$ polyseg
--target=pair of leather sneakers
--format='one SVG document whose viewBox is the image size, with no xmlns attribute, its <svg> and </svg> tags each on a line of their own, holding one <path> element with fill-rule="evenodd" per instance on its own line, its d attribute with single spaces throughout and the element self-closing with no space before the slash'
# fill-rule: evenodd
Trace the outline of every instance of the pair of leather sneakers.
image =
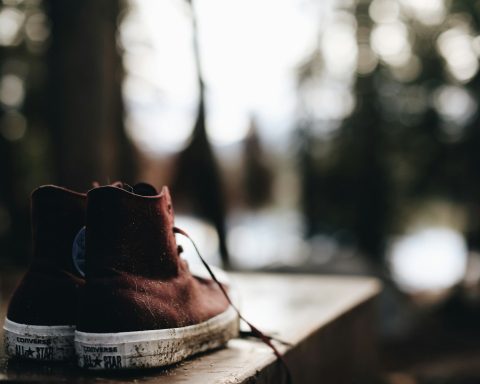
<svg viewBox="0 0 480 384">
<path fill-rule="evenodd" d="M 4 327 L 5 346 L 8 356 L 49 361 L 63 361 L 77 358 L 79 366 L 92 369 L 146 368 L 169 365 L 197 353 L 221 346 L 239 333 L 239 315 L 224 292 L 229 288 L 226 280 L 215 281 L 205 274 L 194 275 L 180 255 L 182 249 L 176 245 L 175 233 L 174 216 L 170 194 L 165 186 L 159 194 L 151 185 L 141 183 L 130 189 L 122 183 L 94 188 L 86 194 L 77 193 L 57 186 L 42 186 L 32 193 L 33 262 L 11 299 Z"/>
</svg>

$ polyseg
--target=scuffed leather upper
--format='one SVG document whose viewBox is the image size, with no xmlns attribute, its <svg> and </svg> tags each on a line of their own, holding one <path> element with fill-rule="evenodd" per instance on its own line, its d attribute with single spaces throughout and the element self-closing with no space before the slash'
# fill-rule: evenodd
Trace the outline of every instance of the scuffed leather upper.
<svg viewBox="0 0 480 384">
<path fill-rule="evenodd" d="M 71 256 L 73 239 L 85 222 L 86 195 L 78 193 L 59 187 L 49 185 L 38 188 L 32 193 L 31 200 L 32 229 L 33 241 L 33 260 L 26 274 L 14 293 L 9 305 L 7 316 L 10 320 L 23 324 L 40 325 L 74 325 L 76 321 L 76 316 L 78 289 L 83 283 L 83 279 L 78 276 L 73 265 Z"/>
<path fill-rule="evenodd" d="M 82 294 L 77 329 L 86 332 L 122 332 L 182 327 L 205 321 L 227 310 L 229 304 L 214 281 L 195 278 L 190 274 L 187 264 L 179 257 L 173 229 L 174 215 L 169 190 L 165 186 L 159 195 L 154 195 L 145 188 L 136 188 L 135 192 L 149 194 L 145 196 L 113 186 L 95 188 L 88 195 L 86 246 L 86 283 Z"/>
</svg>

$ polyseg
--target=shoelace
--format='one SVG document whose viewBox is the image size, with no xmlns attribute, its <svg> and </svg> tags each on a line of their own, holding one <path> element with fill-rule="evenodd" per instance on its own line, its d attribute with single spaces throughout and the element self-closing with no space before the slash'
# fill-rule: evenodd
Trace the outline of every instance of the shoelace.
<svg viewBox="0 0 480 384">
<path fill-rule="evenodd" d="M 275 340 L 283 344 L 288 345 L 290 344 L 267 335 L 262 332 L 245 318 L 233 302 L 223 286 L 218 280 L 208 264 L 201 255 L 200 251 L 191 237 L 183 230 L 177 227 L 173 227 L 173 232 L 184 236 L 191 242 L 199 258 L 213 280 L 217 285 L 230 305 L 235 311 L 240 319 L 247 324 L 250 329 L 250 332 L 241 332 L 241 335 L 249 337 L 249 336 L 254 337 L 260 340 L 270 348 L 281 363 L 285 370 L 286 376 L 287 384 L 293 384 L 290 371 L 286 362 L 283 356 L 273 344 L 271 340 Z"/>
</svg>

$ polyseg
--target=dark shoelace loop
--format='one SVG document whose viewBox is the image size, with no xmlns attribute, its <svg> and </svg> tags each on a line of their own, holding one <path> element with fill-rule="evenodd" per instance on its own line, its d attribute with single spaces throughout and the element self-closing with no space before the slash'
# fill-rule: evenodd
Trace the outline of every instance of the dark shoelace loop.
<svg viewBox="0 0 480 384">
<path fill-rule="evenodd" d="M 270 348 L 278 359 L 284 368 L 286 373 L 287 384 L 293 384 L 290 371 L 284 357 L 273 344 L 272 339 L 290 347 L 290 344 L 265 334 L 243 317 L 240 311 L 232 301 L 225 289 L 223 285 L 219 282 L 208 263 L 203 258 L 198 248 L 192 238 L 183 230 L 177 227 L 173 227 L 173 232 L 184 236 L 191 242 L 199 258 L 206 269 L 225 297 L 228 302 L 235 311 L 240 319 L 250 328 L 250 332 L 241 332 L 240 335 L 250 337 L 254 337 L 260 340 Z M 183 251 L 180 245 L 179 250 Z"/>
</svg>

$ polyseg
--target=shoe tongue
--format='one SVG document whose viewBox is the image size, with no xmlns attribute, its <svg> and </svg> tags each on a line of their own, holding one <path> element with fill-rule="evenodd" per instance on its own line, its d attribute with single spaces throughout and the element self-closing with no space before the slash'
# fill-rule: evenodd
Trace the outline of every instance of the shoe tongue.
<svg viewBox="0 0 480 384">
<path fill-rule="evenodd" d="M 113 186 L 138 195 L 145 196 L 154 196 L 158 195 L 158 193 L 156 189 L 151 185 L 147 183 L 143 182 L 138 183 L 133 186 L 134 187 L 124 182 L 118 181 L 111 184 Z"/>
<path fill-rule="evenodd" d="M 133 186 L 133 193 L 144 196 L 154 196 L 158 195 L 156 188 L 151 185 L 147 183 L 141 182 Z"/>
<path fill-rule="evenodd" d="M 110 186 L 111 186 L 122 189 L 126 191 L 133 192 L 133 187 L 128 184 L 124 182 L 120 181 L 116 181 L 110 184 Z"/>
</svg>

